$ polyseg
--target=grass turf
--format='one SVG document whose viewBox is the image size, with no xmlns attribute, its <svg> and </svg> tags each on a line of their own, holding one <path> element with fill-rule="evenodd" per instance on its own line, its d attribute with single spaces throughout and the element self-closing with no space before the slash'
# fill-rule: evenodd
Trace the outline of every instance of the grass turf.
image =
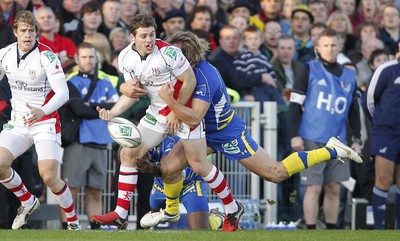
<svg viewBox="0 0 400 241">
<path fill-rule="evenodd" d="M 140 241 L 178 241 L 183 240 L 192 241 L 196 240 L 207 241 L 229 241 L 233 240 L 248 241 L 254 240 L 259 241 L 265 240 L 272 241 L 343 241 L 347 240 L 352 241 L 389 241 L 400 240 L 400 231 L 383 231 L 361 230 L 354 231 L 348 230 L 307 230 L 285 231 L 246 230 L 241 230 L 231 233 L 224 233 L 217 231 L 189 231 L 173 230 L 151 231 L 147 230 L 133 231 L 84 231 L 38 230 L 0 230 L 0 241 L 7 241 L 76 241 L 99 240 L 110 240 L 121 241 L 125 240 Z"/>
</svg>

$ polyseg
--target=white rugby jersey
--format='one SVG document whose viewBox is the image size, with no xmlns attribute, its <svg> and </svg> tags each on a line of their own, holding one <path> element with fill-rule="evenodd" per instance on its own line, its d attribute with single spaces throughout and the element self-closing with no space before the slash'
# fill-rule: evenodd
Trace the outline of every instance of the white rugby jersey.
<svg viewBox="0 0 400 241">
<path fill-rule="evenodd" d="M 178 81 L 176 77 L 183 73 L 190 65 L 180 49 L 161 40 L 156 39 L 154 51 L 144 59 L 142 59 L 138 52 L 132 49 L 133 42 L 122 50 L 118 58 L 119 68 L 124 77 L 125 80 L 136 78 L 140 81 L 142 87 L 146 90 L 151 102 L 151 107 L 154 113 L 158 113 L 165 116 L 168 112 L 163 111 L 167 105 L 165 103 L 157 94 L 162 85 L 171 81 L 175 87 L 175 92 L 174 97 L 176 98 L 182 82 Z"/>
<path fill-rule="evenodd" d="M 33 49 L 19 58 L 17 43 L 14 43 L 0 50 L 0 81 L 3 77 L 5 73 L 8 79 L 12 95 L 11 104 L 12 108 L 11 119 L 16 123 L 23 124 L 23 116 L 30 110 L 26 105 L 27 102 L 32 106 L 37 107 L 41 107 L 47 103 L 53 97 L 54 93 L 50 85 L 51 82 L 62 78 L 65 79 L 65 76 L 59 60 L 49 47 L 37 42 Z M 59 116 L 57 110 L 43 117 L 40 121 L 46 120 L 52 118 L 56 118 L 58 124 L 56 125 L 58 133 L 60 129 L 59 122 Z"/>
</svg>

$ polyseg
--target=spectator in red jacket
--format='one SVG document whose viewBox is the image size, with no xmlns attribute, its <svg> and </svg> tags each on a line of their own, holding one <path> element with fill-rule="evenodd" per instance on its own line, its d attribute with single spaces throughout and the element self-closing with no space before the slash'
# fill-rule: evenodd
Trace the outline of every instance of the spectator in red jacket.
<svg viewBox="0 0 400 241">
<path fill-rule="evenodd" d="M 40 26 L 41 31 L 38 41 L 50 47 L 53 51 L 61 60 L 65 60 L 69 57 L 73 57 L 76 52 L 76 47 L 72 40 L 66 37 L 60 35 L 55 32 L 56 20 L 55 15 L 53 11 L 50 7 L 40 7 L 36 12 L 35 16 Z"/>
</svg>

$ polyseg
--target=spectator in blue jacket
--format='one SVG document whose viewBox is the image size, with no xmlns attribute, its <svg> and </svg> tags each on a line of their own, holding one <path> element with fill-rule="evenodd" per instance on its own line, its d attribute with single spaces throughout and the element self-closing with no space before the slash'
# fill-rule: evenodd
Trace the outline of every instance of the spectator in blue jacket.
<svg viewBox="0 0 400 241">
<path fill-rule="evenodd" d="M 107 144 L 113 142 L 107 131 L 107 122 L 100 119 L 94 107 L 101 106 L 104 108 L 111 108 L 119 97 L 116 90 L 108 79 L 98 79 L 97 74 L 97 69 L 98 61 L 95 47 L 91 44 L 85 42 L 79 45 L 75 59 L 79 68 L 78 74 L 69 80 L 68 84 L 70 95 L 70 99 L 68 106 L 74 114 L 82 119 L 79 130 L 79 135 L 78 140 L 64 149 L 63 164 L 63 176 L 65 181 L 69 186 L 74 199 L 75 199 L 79 188 L 84 186 L 86 195 L 86 213 L 89 218 L 96 213 L 100 213 L 103 211 L 102 194 L 106 187 L 107 177 Z M 99 229 L 100 224 L 96 223 L 89 219 L 90 223 L 92 229 Z M 88 93 L 90 96 L 87 102 L 82 101 Z M 92 85 L 94 85 L 94 90 L 90 91 Z"/>
</svg>

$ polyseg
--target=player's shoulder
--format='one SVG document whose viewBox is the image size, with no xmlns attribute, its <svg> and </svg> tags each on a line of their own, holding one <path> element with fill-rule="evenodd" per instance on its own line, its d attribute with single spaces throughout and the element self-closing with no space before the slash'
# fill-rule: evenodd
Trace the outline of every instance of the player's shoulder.
<svg viewBox="0 0 400 241">
<path fill-rule="evenodd" d="M 170 44 L 162 40 L 157 39 L 155 43 L 160 54 L 164 56 L 164 57 L 168 57 L 174 60 L 177 60 L 179 55 L 182 54 L 181 49 L 177 47 Z"/>
<path fill-rule="evenodd" d="M 37 49 L 40 55 L 41 60 L 45 60 L 51 63 L 58 60 L 58 58 L 56 54 L 54 53 L 50 47 L 42 43 L 38 42 L 38 44 Z"/>
<path fill-rule="evenodd" d="M 133 42 L 131 43 L 123 49 L 121 51 L 118 56 L 119 61 L 129 57 L 130 56 L 134 54 L 135 54 L 135 52 L 132 48 Z"/>
<path fill-rule="evenodd" d="M 379 76 L 380 78 L 384 78 L 388 77 L 388 75 L 392 76 L 393 74 L 398 75 L 400 74 L 400 60 L 398 59 L 394 59 L 384 63 L 377 68 L 374 73 L 374 76 Z"/>
<path fill-rule="evenodd" d="M 0 60 L 2 60 L 7 53 L 13 53 L 13 51 L 12 50 L 17 48 L 17 44 L 16 42 L 11 44 L 10 44 L 0 49 Z"/>
</svg>

